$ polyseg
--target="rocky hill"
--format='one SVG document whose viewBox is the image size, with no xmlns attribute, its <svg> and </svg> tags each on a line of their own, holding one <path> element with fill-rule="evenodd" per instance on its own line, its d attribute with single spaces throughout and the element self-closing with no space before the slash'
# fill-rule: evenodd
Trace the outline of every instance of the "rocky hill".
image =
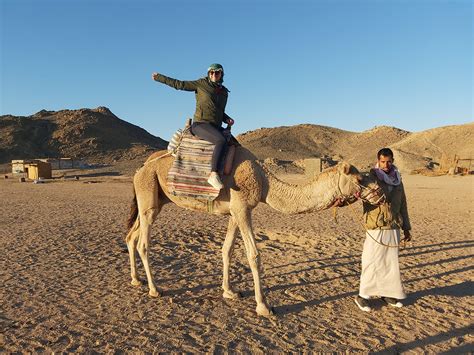
<svg viewBox="0 0 474 355">
<path fill-rule="evenodd" d="M 474 158 L 474 122 L 469 124 L 441 127 L 420 132 L 413 133 L 397 128 L 386 126 L 378 126 L 363 132 L 352 132 L 324 126 L 312 125 L 299 125 L 288 127 L 264 128 L 242 134 L 237 137 L 240 143 L 252 151 L 259 159 L 274 158 L 282 160 L 295 160 L 313 157 L 328 157 L 334 160 L 346 160 L 362 170 L 368 170 L 373 164 L 376 158 L 376 152 L 382 147 L 391 147 L 394 151 L 396 165 L 403 171 L 407 172 L 439 164 L 443 157 L 449 157 Z"/>
<path fill-rule="evenodd" d="M 242 134 L 237 137 L 240 143 L 251 151 L 260 159 L 270 158 L 282 161 L 296 161 L 312 157 L 324 157 L 337 161 L 346 160 L 365 172 L 374 164 L 376 152 L 382 147 L 391 147 L 394 151 L 396 164 L 404 173 L 430 166 L 435 167 L 446 158 L 452 158 L 456 155 L 461 158 L 474 158 L 474 123 L 461 125 L 447 126 L 414 133 L 388 126 L 378 126 L 363 132 L 353 132 L 325 126 L 307 124 L 259 129 Z M 9 162 L 13 159 L 20 159 L 50 157 L 75 157 L 84 159 L 91 163 L 114 163 L 114 168 L 127 173 L 133 173 L 153 151 L 166 148 L 167 142 L 150 134 L 143 129 L 118 118 L 108 108 L 99 107 L 95 109 L 63 110 L 59 111 L 41 111 L 31 116 L 21 117 L 6 115 L 0 117 L 0 164 Z"/>
<path fill-rule="evenodd" d="M 31 116 L 23 117 L 8 115 L 0 116 L 0 163 L 5 163 L 15 159 L 20 159 L 50 157 L 68 157 L 83 158 L 90 162 L 97 162 L 108 163 L 148 156 L 152 151 L 166 147 L 167 142 L 150 134 L 146 131 L 115 116 L 108 108 L 100 107 L 94 109 L 89 109 L 50 111 L 43 110 Z"/>
</svg>

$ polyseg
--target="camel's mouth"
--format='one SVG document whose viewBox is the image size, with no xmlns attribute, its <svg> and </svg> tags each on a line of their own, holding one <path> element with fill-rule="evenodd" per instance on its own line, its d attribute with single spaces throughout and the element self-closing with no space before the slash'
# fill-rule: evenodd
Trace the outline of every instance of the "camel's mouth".
<svg viewBox="0 0 474 355">
<path fill-rule="evenodd" d="M 358 195 L 353 195 L 351 196 L 347 197 L 343 200 L 348 204 L 350 204 L 355 203 L 358 199 Z"/>
<path fill-rule="evenodd" d="M 378 205 L 383 204 L 386 200 L 386 198 L 382 188 L 380 186 L 376 185 L 375 187 L 370 187 L 372 188 L 367 187 L 363 188 L 360 194 L 360 198 L 365 202 L 369 203 L 373 205 Z"/>
</svg>

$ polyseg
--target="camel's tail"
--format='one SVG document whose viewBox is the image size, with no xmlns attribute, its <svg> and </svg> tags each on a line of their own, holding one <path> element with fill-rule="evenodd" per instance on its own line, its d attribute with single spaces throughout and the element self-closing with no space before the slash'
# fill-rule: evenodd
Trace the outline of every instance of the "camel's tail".
<svg viewBox="0 0 474 355">
<path fill-rule="evenodd" d="M 131 234 L 138 226 L 139 222 L 138 215 L 138 208 L 137 199 L 136 195 L 135 188 L 133 188 L 133 197 L 130 209 L 130 214 L 126 224 L 127 226 L 128 233 L 126 239 L 127 240 L 129 239 L 128 238 Z"/>
</svg>

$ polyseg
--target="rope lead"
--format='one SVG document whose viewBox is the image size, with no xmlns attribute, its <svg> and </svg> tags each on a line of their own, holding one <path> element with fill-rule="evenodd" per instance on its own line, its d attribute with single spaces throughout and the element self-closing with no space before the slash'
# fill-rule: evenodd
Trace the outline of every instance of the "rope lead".
<svg viewBox="0 0 474 355">
<path fill-rule="evenodd" d="M 392 248 L 400 248 L 400 243 L 396 245 L 391 245 L 385 244 L 375 239 L 367 229 L 360 219 L 356 216 L 355 212 L 353 209 L 352 205 L 349 205 L 351 211 L 354 218 L 358 221 L 369 236 L 372 240 L 381 245 L 385 247 Z M 403 248 L 405 247 L 405 243 L 403 243 Z"/>
</svg>

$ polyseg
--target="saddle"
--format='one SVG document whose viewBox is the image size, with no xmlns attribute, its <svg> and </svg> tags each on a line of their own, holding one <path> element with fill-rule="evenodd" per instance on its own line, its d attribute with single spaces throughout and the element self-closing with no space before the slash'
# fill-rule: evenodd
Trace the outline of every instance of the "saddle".
<svg viewBox="0 0 474 355">
<path fill-rule="evenodd" d="M 215 145 L 192 134 L 190 127 L 190 120 L 188 120 L 186 127 L 175 132 L 168 146 L 168 150 L 175 158 L 167 176 L 167 182 L 168 190 L 172 195 L 198 199 L 198 200 L 213 201 L 219 194 L 220 190 L 215 189 L 207 182 L 211 169 L 211 161 Z M 227 143 L 224 148 L 219 164 L 219 171 L 221 175 L 228 175 L 232 169 L 232 165 L 235 149 L 239 144 L 235 138 L 229 133 L 223 132 L 227 139 Z"/>
</svg>

